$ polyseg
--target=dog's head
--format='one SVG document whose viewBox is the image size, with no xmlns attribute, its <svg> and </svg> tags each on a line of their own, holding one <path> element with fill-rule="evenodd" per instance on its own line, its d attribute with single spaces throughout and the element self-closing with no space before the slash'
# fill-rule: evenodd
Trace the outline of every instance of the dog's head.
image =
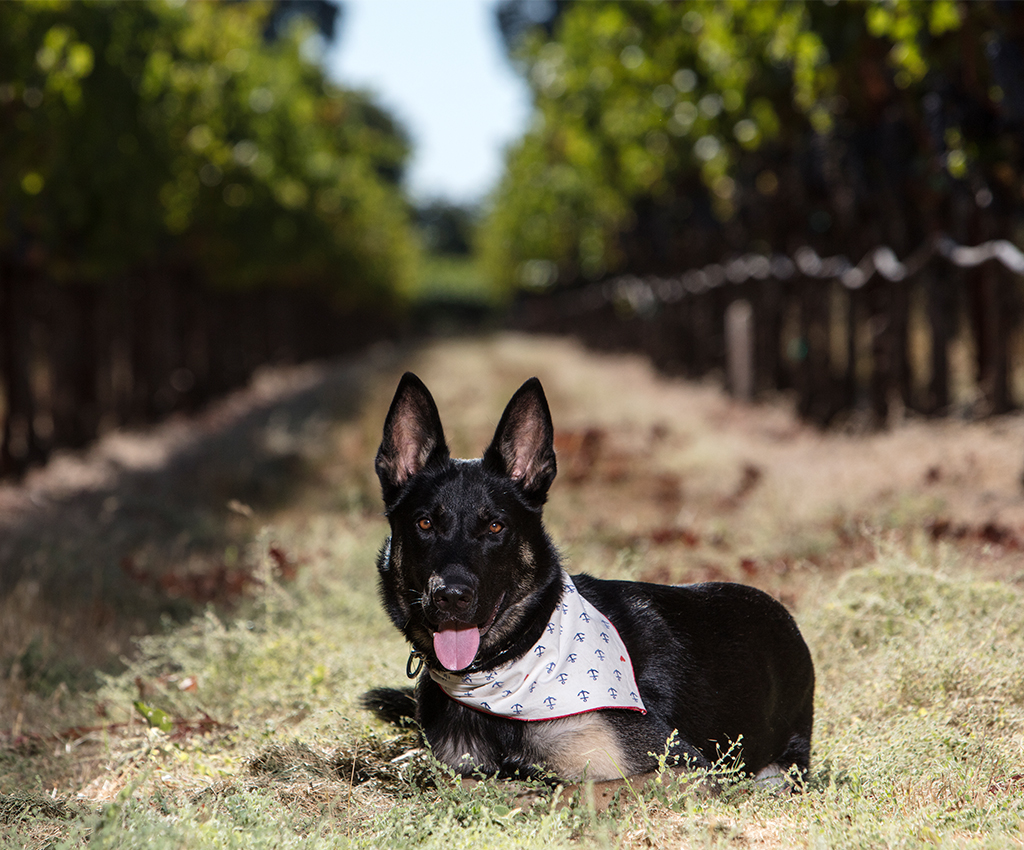
<svg viewBox="0 0 1024 850">
<path fill-rule="evenodd" d="M 541 629 L 554 604 L 561 566 L 541 523 L 541 510 L 556 472 L 551 415 L 539 380 L 527 380 L 508 403 L 490 445 L 479 460 L 451 459 L 436 406 L 427 388 L 413 373 L 404 374 L 385 421 L 383 439 L 375 460 L 392 534 L 378 560 L 383 597 L 390 616 L 429 663 L 451 670 L 481 669 L 505 659 L 525 637 L 524 625 L 542 611 Z"/>
</svg>

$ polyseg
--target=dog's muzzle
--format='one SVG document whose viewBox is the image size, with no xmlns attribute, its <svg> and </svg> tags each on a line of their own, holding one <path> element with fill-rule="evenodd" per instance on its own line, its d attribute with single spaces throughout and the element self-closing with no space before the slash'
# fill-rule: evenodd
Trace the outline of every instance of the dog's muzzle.
<svg viewBox="0 0 1024 850">
<path fill-rule="evenodd" d="M 478 598 L 476 590 L 469 582 L 455 577 L 446 581 L 441 575 L 433 574 L 428 581 L 425 596 L 425 608 L 429 615 L 434 614 L 437 622 L 445 622 L 451 620 L 462 622 L 471 622 L 471 618 L 476 612 Z"/>
</svg>

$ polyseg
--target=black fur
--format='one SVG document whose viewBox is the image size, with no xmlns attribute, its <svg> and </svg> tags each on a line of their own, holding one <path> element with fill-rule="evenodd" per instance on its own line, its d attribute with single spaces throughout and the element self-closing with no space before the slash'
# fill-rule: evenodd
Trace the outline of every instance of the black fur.
<svg viewBox="0 0 1024 850">
<path fill-rule="evenodd" d="M 579 592 L 614 624 L 628 648 L 647 715 L 612 708 L 555 721 L 522 721 L 491 716 L 455 702 L 423 671 L 413 698 L 406 692 L 381 688 L 366 695 L 364 705 L 394 723 L 413 711 L 436 756 L 460 772 L 604 779 L 652 770 L 675 730 L 671 754 L 697 767 L 708 767 L 725 757 L 752 775 L 768 767 L 808 769 L 813 718 L 814 675 L 810 654 L 790 614 L 776 601 L 758 589 L 726 582 L 674 587 L 573 576 Z M 513 396 L 481 460 L 451 460 L 434 400 L 420 380 L 409 372 L 401 380 L 386 421 L 376 464 L 392 534 L 378 558 L 381 595 L 387 612 L 428 666 L 440 669 L 432 634 L 448 620 L 480 626 L 480 646 L 468 670 L 487 670 L 524 655 L 539 638 L 561 594 L 561 562 L 542 524 L 541 512 L 556 471 L 551 418 L 539 380 L 531 379 Z"/>
<path fill-rule="evenodd" d="M 408 725 L 415 721 L 417 705 L 413 688 L 376 688 L 365 693 L 359 702 L 363 708 L 372 712 L 384 721 L 401 726 Z"/>
</svg>

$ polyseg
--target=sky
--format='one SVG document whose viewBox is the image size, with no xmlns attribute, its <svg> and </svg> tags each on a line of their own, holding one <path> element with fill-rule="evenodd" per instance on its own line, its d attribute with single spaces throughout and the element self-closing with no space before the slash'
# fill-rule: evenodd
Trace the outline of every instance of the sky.
<svg viewBox="0 0 1024 850">
<path fill-rule="evenodd" d="M 502 171 L 504 147 L 523 135 L 530 115 L 528 89 L 506 60 L 494 16 L 494 0 L 345 0 L 341 32 L 326 56 L 329 74 L 344 86 L 369 90 L 404 125 L 414 145 L 406 177 L 408 191 L 416 202 L 441 199 L 459 203 L 478 203 L 496 184 Z"/>
</svg>

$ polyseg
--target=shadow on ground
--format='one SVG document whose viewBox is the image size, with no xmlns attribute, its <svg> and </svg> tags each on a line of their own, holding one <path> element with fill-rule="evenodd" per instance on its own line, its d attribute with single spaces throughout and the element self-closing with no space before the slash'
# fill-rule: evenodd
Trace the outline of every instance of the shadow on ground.
<svg viewBox="0 0 1024 850">
<path fill-rule="evenodd" d="M 170 421 L 143 433 L 111 433 L 84 454 L 58 456 L 19 485 L 0 485 L 0 682 L 18 679 L 43 691 L 64 683 L 85 684 L 94 666 L 105 667 L 129 646 L 131 637 L 156 629 L 162 617 L 183 618 L 208 602 L 230 604 L 245 592 L 257 566 L 249 549 L 260 528 L 260 517 L 282 507 L 318 480 L 318 458 L 326 453 L 334 426 L 357 417 L 368 383 L 400 355 L 383 347 L 359 359 L 270 369 L 256 376 L 250 386 L 215 404 L 197 416 Z M 285 553 L 271 552 L 281 572 L 293 569 Z"/>
</svg>

